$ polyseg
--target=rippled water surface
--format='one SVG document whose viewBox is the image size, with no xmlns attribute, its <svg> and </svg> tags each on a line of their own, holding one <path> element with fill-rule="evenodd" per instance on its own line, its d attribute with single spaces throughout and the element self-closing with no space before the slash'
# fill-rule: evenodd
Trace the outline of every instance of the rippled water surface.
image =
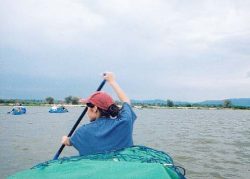
<svg viewBox="0 0 250 179">
<path fill-rule="evenodd" d="M 138 117 L 134 127 L 134 143 L 151 147 L 164 151 L 171 155 L 176 163 L 186 168 L 187 174 L 187 178 L 240 178 L 247 179 L 250 175 L 250 111 L 232 110 L 196 110 L 174 109 L 144 109 L 135 111 Z M 0 107 L 0 139 L 1 143 L 0 148 L 0 177 L 4 178 L 20 170 L 29 168 L 41 162 L 52 159 L 54 155 L 60 146 L 61 136 L 68 133 L 82 112 L 83 108 L 79 107 L 74 107 L 68 108 L 70 112 L 62 114 L 52 114 L 48 113 L 48 107 L 27 107 L 28 114 L 17 116 L 5 114 L 12 109 L 9 107 Z M 67 147 L 63 152 L 61 156 L 69 156 L 79 154 L 71 147 Z M 83 122 L 88 122 L 85 117 Z"/>
</svg>

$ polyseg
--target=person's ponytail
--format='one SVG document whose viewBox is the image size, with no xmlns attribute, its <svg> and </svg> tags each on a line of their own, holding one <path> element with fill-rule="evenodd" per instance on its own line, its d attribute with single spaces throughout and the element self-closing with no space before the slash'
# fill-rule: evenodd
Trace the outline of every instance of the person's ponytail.
<svg viewBox="0 0 250 179">
<path fill-rule="evenodd" d="M 120 109 L 116 104 L 112 104 L 108 109 L 108 114 L 109 112 L 110 116 L 114 117 L 118 116 Z"/>
<path fill-rule="evenodd" d="M 111 104 L 113 105 L 109 106 L 108 110 L 105 110 L 98 108 L 101 114 L 101 117 L 106 117 L 108 118 L 113 117 L 117 117 L 119 113 L 120 109 L 116 104 Z"/>
</svg>

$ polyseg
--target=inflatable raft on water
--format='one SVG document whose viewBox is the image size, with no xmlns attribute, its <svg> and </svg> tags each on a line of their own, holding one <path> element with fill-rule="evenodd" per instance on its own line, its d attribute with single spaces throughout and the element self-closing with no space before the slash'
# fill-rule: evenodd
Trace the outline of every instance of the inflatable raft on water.
<svg viewBox="0 0 250 179">
<path fill-rule="evenodd" d="M 64 113 L 69 111 L 63 106 L 54 106 L 50 108 L 49 112 L 52 113 Z"/>
<path fill-rule="evenodd" d="M 16 106 L 14 107 L 13 108 L 10 112 L 7 112 L 13 115 L 19 115 L 27 113 L 26 112 L 26 108 L 22 106 Z"/>
<path fill-rule="evenodd" d="M 143 146 L 132 146 L 134 147 L 127 148 L 120 150 L 107 153 L 91 155 L 70 157 L 62 158 L 61 159 L 48 161 L 37 165 L 30 169 L 22 171 L 11 176 L 9 176 L 10 179 L 21 178 L 37 179 L 38 178 L 61 178 L 59 179 L 67 178 L 74 179 L 74 178 L 109 179 L 125 178 L 142 179 L 146 178 L 159 179 L 185 179 L 185 169 L 180 167 L 175 166 L 173 161 L 171 157 L 167 154 L 163 152 L 150 148 Z"/>
</svg>

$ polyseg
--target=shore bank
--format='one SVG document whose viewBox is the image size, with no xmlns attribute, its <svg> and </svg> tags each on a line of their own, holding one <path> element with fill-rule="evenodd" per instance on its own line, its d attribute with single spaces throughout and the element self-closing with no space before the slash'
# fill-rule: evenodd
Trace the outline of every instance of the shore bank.
<svg viewBox="0 0 250 179">
<path fill-rule="evenodd" d="M 204 106 L 194 107 L 176 106 L 170 107 L 166 106 L 148 105 L 133 105 L 132 103 L 133 108 L 141 110 L 146 109 L 176 109 L 197 110 L 250 110 L 250 107 L 233 107 L 229 108 L 219 107 L 210 107 Z M 63 105 L 65 107 L 86 107 L 86 105 L 80 104 L 55 104 L 57 105 Z M 23 104 L 23 106 L 41 106 L 52 107 L 54 104 Z M 7 106 L 12 107 L 16 105 L 11 103 L 9 104 L 0 104 L 0 106 Z M 121 105 L 117 105 L 120 107 L 121 107 Z"/>
</svg>

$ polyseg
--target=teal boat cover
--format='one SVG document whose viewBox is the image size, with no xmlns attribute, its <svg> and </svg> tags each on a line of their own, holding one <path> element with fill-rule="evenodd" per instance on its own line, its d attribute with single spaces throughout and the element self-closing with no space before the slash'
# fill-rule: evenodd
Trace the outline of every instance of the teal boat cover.
<svg viewBox="0 0 250 179">
<path fill-rule="evenodd" d="M 51 160 L 37 165 L 30 169 L 19 172 L 8 177 L 12 179 L 17 178 L 27 178 L 31 179 L 40 178 L 59 178 L 63 179 L 70 178 L 83 178 L 100 179 L 104 178 L 115 179 L 119 178 L 134 179 L 154 178 L 161 179 L 185 179 L 184 174 L 180 172 L 180 168 L 175 166 L 171 157 L 167 154 L 163 152 L 150 148 L 143 146 L 136 146 L 132 147 L 119 150 L 106 153 L 91 155 L 83 156 L 67 157 L 61 158 L 57 160 Z"/>
</svg>

